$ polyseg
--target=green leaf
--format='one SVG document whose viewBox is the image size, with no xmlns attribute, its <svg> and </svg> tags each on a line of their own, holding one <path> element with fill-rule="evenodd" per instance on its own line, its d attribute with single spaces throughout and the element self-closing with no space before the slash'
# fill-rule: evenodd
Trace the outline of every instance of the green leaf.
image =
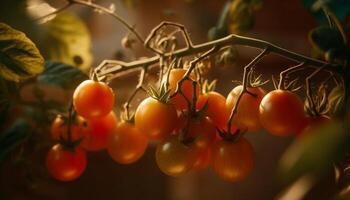
<svg viewBox="0 0 350 200">
<path fill-rule="evenodd" d="M 322 11 L 321 6 L 324 5 L 328 7 L 334 14 L 339 20 L 343 21 L 350 12 L 350 1 L 348 0 L 303 0 L 304 7 L 312 13 L 319 22 L 323 23 L 327 22 L 327 21 L 326 17 Z"/>
<path fill-rule="evenodd" d="M 282 180 L 288 183 L 294 182 L 298 178 L 309 173 L 320 175 L 327 169 L 333 166 L 333 163 L 343 157 L 349 148 L 350 140 L 350 127 L 340 123 L 333 123 L 312 129 L 305 135 L 295 141 L 285 152 L 280 162 L 280 173 Z"/>
<path fill-rule="evenodd" d="M 336 49 L 341 48 L 344 46 L 344 42 L 343 38 L 341 34 L 337 29 L 329 27 L 330 26 L 321 26 L 312 30 L 309 35 L 309 38 L 314 47 L 318 50 L 322 52 L 325 52 L 331 49 Z"/>
<path fill-rule="evenodd" d="M 22 142 L 26 139 L 29 133 L 30 125 L 23 119 L 19 118 L 9 129 L 4 132 L 0 134 L 0 162 L 4 160 L 9 153 L 13 150 Z"/>
<path fill-rule="evenodd" d="M 53 60 L 58 61 L 74 66 L 76 66 L 84 70 L 88 69 L 90 66 L 92 61 L 91 48 L 91 40 L 89 32 L 84 22 L 74 15 L 66 13 L 62 13 L 57 15 L 54 19 L 45 24 L 46 30 L 44 34 L 45 41 L 44 48 L 46 50 L 45 54 L 45 58 L 49 60 Z"/>
<path fill-rule="evenodd" d="M 45 70 L 37 79 L 39 83 L 57 86 L 62 88 L 65 89 L 72 89 L 74 88 L 80 83 L 84 80 L 88 79 L 88 76 L 79 69 L 70 65 L 65 64 L 58 62 L 51 61 L 47 61 L 45 64 Z"/>
<path fill-rule="evenodd" d="M 12 81 L 18 82 L 29 77 L 36 75 L 42 72 L 43 68 L 44 60 L 39 51 L 33 42 L 23 33 L 12 28 L 4 23 L 0 23 L 0 76 L 7 80 Z"/>
</svg>

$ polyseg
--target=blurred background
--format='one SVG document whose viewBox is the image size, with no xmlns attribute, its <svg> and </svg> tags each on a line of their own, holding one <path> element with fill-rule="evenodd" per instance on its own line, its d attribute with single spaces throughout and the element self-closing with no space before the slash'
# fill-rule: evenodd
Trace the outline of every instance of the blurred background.
<svg viewBox="0 0 350 200">
<path fill-rule="evenodd" d="M 161 173 L 154 160 L 155 145 L 151 144 L 146 153 L 137 163 L 125 166 L 113 162 L 106 152 L 89 153 L 87 170 L 78 180 L 66 183 L 59 182 L 50 178 L 45 171 L 44 161 L 46 150 L 32 151 L 31 156 L 33 165 L 32 176 L 8 162 L 1 166 L 0 177 L 0 198 L 13 200 L 32 199 L 62 200 L 85 199 L 123 199 L 206 200 L 218 199 L 222 200 L 241 199 L 239 200 L 275 199 L 282 189 L 277 183 L 276 174 L 279 160 L 283 152 L 293 139 L 276 137 L 262 131 L 245 135 L 253 146 L 256 153 L 256 160 L 254 169 L 250 176 L 241 182 L 233 183 L 225 182 L 215 175 L 211 169 L 198 172 L 191 172 L 183 177 L 171 178 Z M 93 2 L 109 7 L 112 2 L 115 6 L 116 12 L 132 25 L 145 37 L 157 25 L 163 20 L 174 21 L 185 25 L 194 44 L 208 41 L 208 30 L 216 25 L 226 1 L 198 0 L 187 1 L 183 0 L 137 0 L 133 1 L 105 0 L 97 0 Z M 264 0 L 261 8 L 254 13 L 255 23 L 252 29 L 243 35 L 262 39 L 299 53 L 311 56 L 311 46 L 308 40 L 308 32 L 317 25 L 317 21 L 304 7 L 302 1 L 288 0 Z M 112 17 L 92 11 L 93 10 L 76 5 L 66 11 L 74 13 L 82 19 L 86 25 L 91 39 L 91 60 L 85 60 L 89 66 L 95 67 L 105 59 L 121 59 L 129 61 L 142 57 L 152 55 L 136 43 L 133 50 L 123 48 L 120 41 L 128 33 L 124 27 Z M 225 96 L 236 84 L 231 81 L 241 79 L 243 66 L 251 60 L 259 52 L 255 49 L 237 46 L 238 58 L 234 64 L 214 66 L 208 77 L 218 79 L 217 90 Z M 257 65 L 257 71 L 263 73 L 265 79 L 277 74 L 280 70 L 295 64 L 272 54 L 262 62 Z M 124 103 L 137 81 L 137 74 L 117 79 L 113 83 L 117 98 L 118 107 Z M 332 187 L 330 183 L 334 174 L 330 172 L 328 178 L 309 195 L 304 199 L 328 199 Z M 53 98 L 68 101 L 72 91 L 62 91 L 50 88 L 46 90 Z M 8 10 L 5 6 L 1 6 L 0 11 L 3 19 L 10 19 L 12 15 L 16 15 L 17 10 Z M 13 23 L 13 26 L 27 30 L 34 28 L 27 24 Z M 48 2 L 55 8 L 62 6 L 65 1 L 53 0 Z M 30 100 L 32 93 L 27 91 L 23 95 Z M 264 89 L 268 90 L 273 89 L 270 82 Z M 142 96 L 134 102 L 134 109 Z M 41 38 L 35 35 L 34 41 Z M 30 35 L 30 31 L 25 32 Z"/>
</svg>

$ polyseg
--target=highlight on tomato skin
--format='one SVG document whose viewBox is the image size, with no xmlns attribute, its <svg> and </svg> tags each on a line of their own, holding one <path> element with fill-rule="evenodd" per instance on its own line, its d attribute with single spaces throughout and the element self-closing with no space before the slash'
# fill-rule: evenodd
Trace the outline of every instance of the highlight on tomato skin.
<svg viewBox="0 0 350 200">
<path fill-rule="evenodd" d="M 231 182 L 235 182 L 240 181 L 246 178 L 251 172 L 254 166 L 255 160 L 255 154 L 254 150 L 252 146 L 244 137 L 240 137 L 235 141 L 228 141 L 222 140 L 216 141 L 213 147 L 212 156 L 212 164 L 214 172 L 220 177 L 224 180 Z"/>
<path fill-rule="evenodd" d="M 174 104 L 175 108 L 178 110 L 188 110 L 188 102 L 185 100 L 187 99 L 191 102 L 192 102 L 193 90 L 192 82 L 188 80 L 185 80 L 181 86 L 181 90 L 183 94 L 176 94 L 171 100 L 172 104 Z M 172 95 L 175 91 L 177 87 L 177 83 L 181 80 L 187 71 L 186 69 L 180 69 L 176 68 L 171 70 L 169 76 L 169 86 L 170 92 Z M 196 89 L 196 93 L 197 97 L 199 96 L 200 88 L 200 87 L 197 83 Z M 192 80 L 196 80 L 196 76 L 194 74 L 190 74 L 190 77 Z"/>
<path fill-rule="evenodd" d="M 75 90 L 73 96 L 73 104 L 76 111 L 79 115 L 86 119 L 94 119 L 99 118 L 105 116 L 111 112 L 114 106 L 115 102 L 115 96 L 113 91 L 107 84 L 103 82 L 99 82 L 91 80 L 84 80 Z"/>
<path fill-rule="evenodd" d="M 47 154 L 46 161 L 46 166 L 48 171 L 52 177 L 60 181 L 71 181 L 75 180 L 80 177 L 86 168 L 87 162 L 86 155 L 85 151 L 78 147 L 73 150 L 67 150 L 60 144 L 56 144 L 51 148 Z"/>
<path fill-rule="evenodd" d="M 117 117 L 116 117 L 114 112 L 112 110 L 107 116 L 96 119 L 90 119 L 85 121 L 85 125 L 82 131 L 83 141 L 82 139 L 81 145 L 85 150 L 90 151 L 99 151 L 107 148 L 108 140 L 108 139 L 111 133 L 112 134 L 116 127 L 118 122 Z"/>
<path fill-rule="evenodd" d="M 121 121 L 117 126 L 115 130 L 111 135 L 109 139 L 107 148 L 108 152 L 112 159 L 118 163 L 123 164 L 130 164 L 135 162 L 139 160 L 144 154 L 148 144 L 148 138 L 137 129 L 134 124 L 125 121 Z"/>
<path fill-rule="evenodd" d="M 294 134 L 301 130 L 304 125 L 305 127 L 305 120 L 306 116 L 304 112 L 304 105 L 300 98 L 295 93 L 285 90 L 279 90 L 274 90 L 268 93 L 262 100 L 259 107 L 260 115 L 259 115 L 262 126 L 270 133 L 277 136 L 288 136 Z"/>
<path fill-rule="evenodd" d="M 193 154 L 190 148 L 184 144 L 180 141 L 177 135 L 174 135 L 169 137 L 157 145 L 155 157 L 156 157 L 156 162 L 160 170 L 167 175 L 171 176 L 176 177 L 183 175 L 191 169 L 193 165 Z"/>
<path fill-rule="evenodd" d="M 266 93 L 263 89 L 259 87 L 253 88 L 246 88 L 252 94 L 244 93 L 240 100 L 237 111 L 233 118 L 232 123 L 237 128 L 251 132 L 258 131 L 261 127 L 259 116 L 259 105 Z M 239 85 L 234 88 L 231 91 L 228 95 L 226 99 L 226 105 L 230 111 L 230 113 L 237 101 L 239 96 L 242 91 L 243 87 L 242 85 Z M 254 96 L 250 94 L 256 95 Z"/>
<path fill-rule="evenodd" d="M 149 139 L 158 141 L 163 139 L 172 134 L 172 133 L 176 127 L 176 122 L 178 121 L 178 117 L 177 112 L 175 108 L 172 104 L 168 103 L 164 103 L 158 100 L 151 97 L 148 97 L 141 102 L 137 108 L 135 114 L 135 125 L 143 134 L 147 135 Z"/>
</svg>

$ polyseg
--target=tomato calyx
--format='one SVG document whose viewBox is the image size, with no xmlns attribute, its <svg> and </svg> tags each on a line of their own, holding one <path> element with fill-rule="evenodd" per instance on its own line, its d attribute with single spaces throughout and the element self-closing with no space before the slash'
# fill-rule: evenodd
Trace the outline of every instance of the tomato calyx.
<svg viewBox="0 0 350 200">
<path fill-rule="evenodd" d="M 224 140 L 230 142 L 234 142 L 240 139 L 246 132 L 246 130 L 244 130 L 238 129 L 233 132 L 232 131 L 228 131 L 222 130 L 217 128 L 217 131 L 220 137 Z"/>
<path fill-rule="evenodd" d="M 162 84 L 159 89 L 155 89 L 154 87 L 150 86 L 148 91 L 149 96 L 163 103 L 168 104 L 170 101 L 170 91 L 166 85 L 167 84 Z"/>
<path fill-rule="evenodd" d="M 205 94 L 210 92 L 215 91 L 216 86 L 217 82 L 217 79 L 214 79 L 214 80 L 210 82 L 207 79 L 203 81 L 202 88 L 202 94 Z"/>
</svg>

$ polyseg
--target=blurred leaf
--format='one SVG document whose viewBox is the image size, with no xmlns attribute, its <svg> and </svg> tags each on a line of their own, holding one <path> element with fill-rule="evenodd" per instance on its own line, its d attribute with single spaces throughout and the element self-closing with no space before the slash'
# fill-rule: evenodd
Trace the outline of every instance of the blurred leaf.
<svg viewBox="0 0 350 200">
<path fill-rule="evenodd" d="M 51 61 L 47 61 L 45 64 L 45 71 L 37 78 L 39 83 L 57 86 L 62 88 L 65 89 L 72 89 L 76 87 L 76 86 L 84 80 L 88 79 L 88 76 L 79 69 L 69 65 L 58 62 Z"/>
<path fill-rule="evenodd" d="M 342 110 L 344 102 L 344 89 L 343 85 L 339 85 L 335 87 L 331 90 L 331 91 L 328 96 L 328 112 L 330 116 L 336 115 Z"/>
<path fill-rule="evenodd" d="M 333 166 L 333 163 L 343 157 L 349 148 L 350 141 L 349 126 L 344 127 L 344 124 L 338 123 L 333 123 L 310 130 L 310 132 L 306 134 L 301 138 L 297 139 L 285 152 L 280 162 L 280 173 L 281 177 L 285 182 L 290 183 L 303 176 L 309 173 L 320 175 L 326 170 Z"/>
<path fill-rule="evenodd" d="M 9 129 L 4 132 L 0 134 L 0 162 L 4 160 L 8 154 L 24 140 L 25 140 L 29 133 L 30 127 L 30 125 L 23 119 L 19 118 Z"/>
<path fill-rule="evenodd" d="M 336 29 L 326 26 L 321 26 L 312 30 L 309 35 L 309 38 L 313 46 L 317 48 L 320 52 L 325 52 L 331 49 L 335 49 L 342 48 L 344 45 L 344 41 L 342 36 L 340 32 Z"/>
<path fill-rule="evenodd" d="M 318 21 L 323 23 L 327 22 L 327 18 L 325 16 L 322 11 L 322 6 L 327 6 L 334 14 L 339 20 L 343 21 L 350 12 L 350 1 L 348 0 L 303 0 L 304 7 L 312 13 Z"/>
<path fill-rule="evenodd" d="M 46 51 L 44 55 L 46 59 L 58 61 L 74 66 L 76 66 L 84 70 L 88 69 L 90 66 L 92 61 L 91 46 L 91 40 L 89 32 L 86 26 L 83 21 L 76 16 L 68 13 L 61 13 L 52 20 L 45 24 L 46 30 L 44 34 L 45 40 L 44 48 Z"/>
<path fill-rule="evenodd" d="M 40 73 L 43 71 L 43 66 L 44 62 L 43 58 L 34 43 L 21 32 L 14 29 L 4 23 L 0 23 L 0 76 L 7 80 L 19 82 L 19 81 Z"/>
</svg>

